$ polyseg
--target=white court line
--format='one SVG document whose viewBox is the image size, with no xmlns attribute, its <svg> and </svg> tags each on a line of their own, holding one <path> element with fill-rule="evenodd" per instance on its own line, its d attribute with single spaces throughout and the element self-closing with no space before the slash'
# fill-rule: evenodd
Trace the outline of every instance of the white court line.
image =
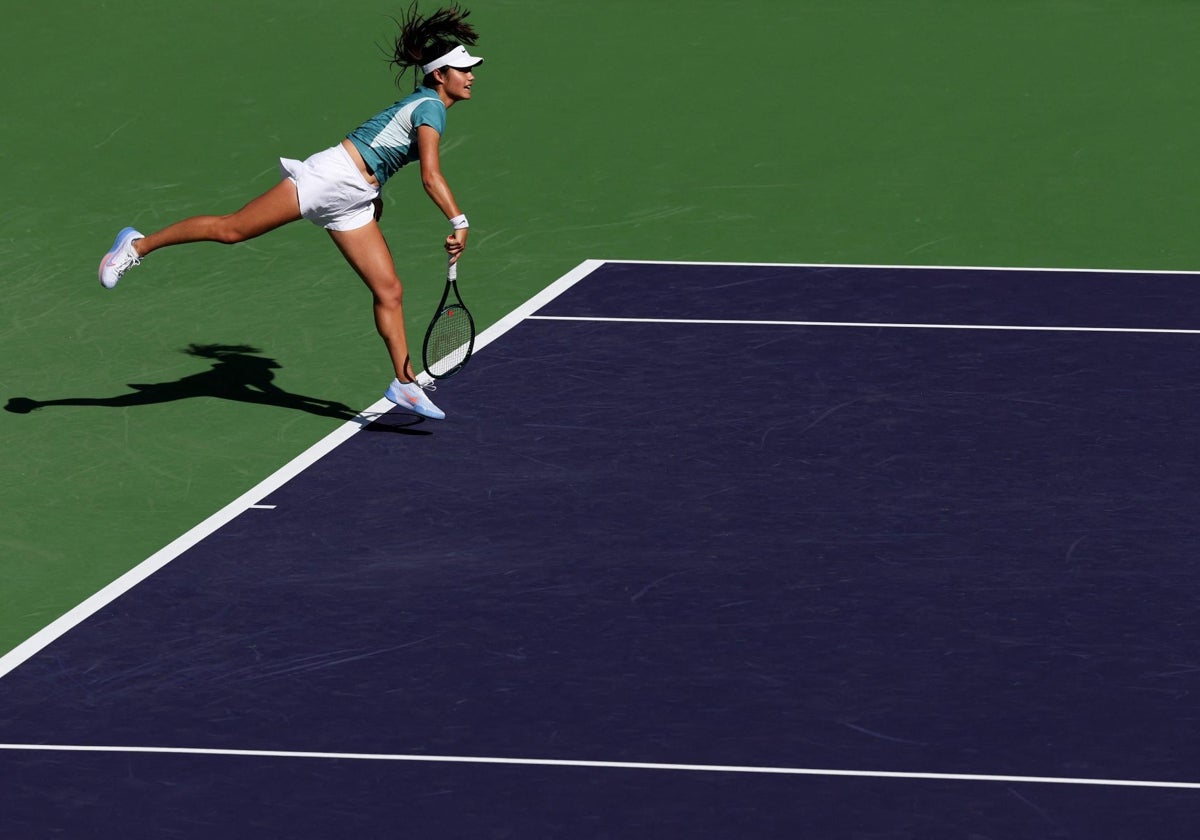
<svg viewBox="0 0 1200 840">
<path fill-rule="evenodd" d="M 1178 275 L 1189 276 L 1200 275 L 1199 270 L 1114 269 L 1067 267 L 974 266 L 960 265 L 821 263 L 739 262 L 702 261 L 636 260 L 613 260 L 600 261 L 605 264 L 699 266 L 806 268 L 824 268 L 930 270 L 999 272 L 1076 273 L 1101 274 Z"/>
<path fill-rule="evenodd" d="M 673 324 L 776 326 L 846 327 L 857 328 L 972 330 L 1070 332 L 1165 334 L 1177 334 L 1194 335 L 1200 334 L 1200 329 L 1124 328 L 1108 327 L 1054 326 L 960 324 L 812 321 L 728 319 L 646 318 L 621 317 L 530 315 L 527 320 Z"/>
<path fill-rule="evenodd" d="M 345 423 L 280 469 L 212 515 L 0 657 L 0 679 L 73 628 L 163 568 L 176 558 L 249 509 L 270 507 L 260 504 L 262 500 L 330 453 L 381 414 L 393 407 L 387 399 L 381 399 L 353 419 Z M 477 337 L 476 348 L 486 346 L 540 308 L 602 265 L 602 261 L 588 260 L 576 267 Z M 423 373 L 421 379 L 429 381 Z"/>
<path fill-rule="evenodd" d="M 491 765 L 507 765 L 660 771 L 720 773 L 918 780 L 988 782 L 1200 790 L 1200 782 L 1175 782 L 1142 780 L 925 772 L 879 771 L 734 765 L 724 765 L 495 757 L 254 750 L 123 746 L 0 744 L 0 751 L 58 752 L 129 754 L 154 754 L 256 758 L 309 759 Z"/>
</svg>

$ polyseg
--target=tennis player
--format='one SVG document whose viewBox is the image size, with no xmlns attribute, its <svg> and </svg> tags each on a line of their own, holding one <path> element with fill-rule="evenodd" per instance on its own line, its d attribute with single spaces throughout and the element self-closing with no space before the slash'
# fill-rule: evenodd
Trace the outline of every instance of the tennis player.
<svg viewBox="0 0 1200 840">
<path fill-rule="evenodd" d="M 400 24 L 391 64 L 398 68 L 397 86 L 408 68 L 419 68 L 421 76 L 414 92 L 367 120 L 338 144 L 303 161 L 280 159 L 283 180 L 233 214 L 192 216 L 146 236 L 129 226 L 120 231 L 98 270 L 103 287 L 113 289 L 128 270 L 152 252 L 167 246 L 203 241 L 231 244 L 245 241 L 302 218 L 326 228 L 338 249 L 372 292 L 375 323 L 389 353 L 395 375 L 384 396 L 406 410 L 435 420 L 446 417 L 417 382 L 408 349 L 402 304 L 402 285 L 378 222 L 382 214 L 381 188 L 401 167 L 418 160 L 424 190 L 453 226 L 443 245 L 453 261 L 466 247 L 469 225 L 441 171 L 439 147 L 446 123 L 446 111 L 454 104 L 471 98 L 475 67 L 484 60 L 467 52 L 479 37 L 466 19 L 470 13 L 454 4 L 422 17 L 414 3 Z"/>
</svg>

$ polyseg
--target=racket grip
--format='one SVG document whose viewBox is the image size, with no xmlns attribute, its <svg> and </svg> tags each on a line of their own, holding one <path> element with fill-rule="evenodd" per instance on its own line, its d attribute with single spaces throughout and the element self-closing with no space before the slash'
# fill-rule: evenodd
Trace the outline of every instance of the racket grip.
<svg viewBox="0 0 1200 840">
<path fill-rule="evenodd" d="M 451 261 L 448 263 L 447 276 L 447 281 L 454 282 L 457 278 L 457 261 Z"/>
</svg>

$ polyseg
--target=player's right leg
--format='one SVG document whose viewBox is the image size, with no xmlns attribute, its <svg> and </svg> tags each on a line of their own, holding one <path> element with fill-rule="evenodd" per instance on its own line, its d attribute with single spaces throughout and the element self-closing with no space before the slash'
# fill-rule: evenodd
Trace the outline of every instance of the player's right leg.
<svg viewBox="0 0 1200 840">
<path fill-rule="evenodd" d="M 223 215 L 201 215 L 182 220 L 145 237 L 134 228 L 125 228 L 118 235 L 113 247 L 105 256 L 100 265 L 100 282 L 107 288 L 113 288 L 129 268 L 139 263 L 144 256 L 163 247 L 191 242 L 208 241 L 232 244 L 254 238 L 300 218 L 301 214 L 296 184 L 289 179 L 285 179 L 234 213 Z"/>
</svg>

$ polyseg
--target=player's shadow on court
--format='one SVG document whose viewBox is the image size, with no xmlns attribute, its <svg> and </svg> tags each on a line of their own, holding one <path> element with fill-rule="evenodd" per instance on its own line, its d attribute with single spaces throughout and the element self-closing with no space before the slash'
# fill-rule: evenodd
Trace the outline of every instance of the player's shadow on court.
<svg viewBox="0 0 1200 840">
<path fill-rule="evenodd" d="M 168 382 L 145 384 L 128 384 L 131 392 L 109 397 L 70 397 L 46 400 L 18 397 L 11 398 L 5 407 L 8 412 L 23 414 L 53 406 L 88 406 L 118 408 L 152 405 L 201 397 L 208 397 L 308 412 L 316 415 L 349 421 L 359 416 L 358 412 L 341 403 L 289 392 L 277 387 L 274 372 L 282 366 L 274 359 L 260 355 L 261 351 L 248 345 L 192 344 L 181 352 L 195 357 L 212 361 L 208 370 Z"/>
</svg>

